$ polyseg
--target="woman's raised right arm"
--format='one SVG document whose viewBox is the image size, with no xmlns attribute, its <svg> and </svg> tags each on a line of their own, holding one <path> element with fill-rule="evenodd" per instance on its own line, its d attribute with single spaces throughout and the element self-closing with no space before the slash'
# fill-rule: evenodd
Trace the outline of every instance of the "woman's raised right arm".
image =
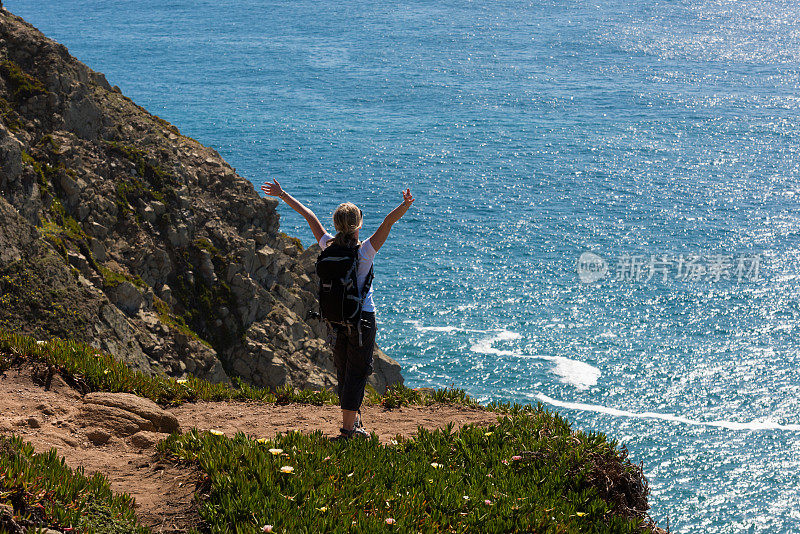
<svg viewBox="0 0 800 534">
<path fill-rule="evenodd" d="M 283 190 L 275 178 L 272 183 L 266 182 L 262 185 L 261 190 L 266 194 L 272 196 L 276 196 L 282 199 L 293 209 L 298 213 L 305 218 L 317 242 L 319 242 L 322 237 L 326 232 L 316 215 L 308 208 Z"/>
<path fill-rule="evenodd" d="M 380 249 L 387 239 L 393 224 L 400 220 L 415 201 L 409 187 L 406 191 L 402 191 L 403 198 L 403 202 L 396 208 L 386 216 L 383 222 L 375 232 L 369 239 L 370 243 L 376 252 Z"/>
</svg>

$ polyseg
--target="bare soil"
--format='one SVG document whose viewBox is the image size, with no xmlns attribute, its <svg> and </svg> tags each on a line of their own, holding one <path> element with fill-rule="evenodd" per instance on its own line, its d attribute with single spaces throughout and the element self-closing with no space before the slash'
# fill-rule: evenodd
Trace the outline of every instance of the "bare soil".
<svg viewBox="0 0 800 534">
<path fill-rule="evenodd" d="M 0 433 L 20 435 L 40 452 L 55 448 L 71 468 L 82 467 L 87 474 L 101 472 L 107 476 L 113 491 L 130 495 L 136 499 L 137 515 L 142 523 L 153 528 L 154 532 L 182 532 L 200 523 L 193 494 L 202 474 L 197 469 L 158 460 L 154 444 L 168 435 L 143 431 L 128 437 L 111 436 L 103 445 L 94 445 L 88 436 L 95 429 L 82 427 L 78 413 L 83 402 L 81 396 L 56 375 L 48 391 L 32 382 L 29 369 L 15 368 L 0 376 Z M 229 402 L 199 402 L 166 409 L 177 417 L 184 432 L 194 427 L 203 430 L 220 430 L 230 437 L 240 431 L 255 438 L 268 438 L 291 431 L 311 432 L 318 430 L 329 436 L 336 436 L 341 423 L 340 411 L 336 406 L 287 405 Z M 365 427 L 385 443 L 397 435 L 413 436 L 419 425 L 428 429 L 442 428 L 452 421 L 458 427 L 468 424 L 490 425 L 496 421 L 496 414 L 475 408 L 439 404 L 425 407 L 417 406 L 386 410 L 378 406 L 364 406 L 361 411 Z"/>
</svg>

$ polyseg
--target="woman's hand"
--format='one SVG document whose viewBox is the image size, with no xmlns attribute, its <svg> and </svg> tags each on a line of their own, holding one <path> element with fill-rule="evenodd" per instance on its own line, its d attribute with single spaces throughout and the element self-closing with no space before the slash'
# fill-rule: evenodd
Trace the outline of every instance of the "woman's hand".
<svg viewBox="0 0 800 534">
<path fill-rule="evenodd" d="M 314 213 L 300 202 L 290 195 L 285 192 L 277 180 L 274 178 L 272 183 L 266 182 L 261 186 L 261 190 L 266 194 L 272 196 L 276 196 L 283 199 L 287 204 L 299 214 L 305 218 L 317 241 L 319 241 L 325 233 L 324 227 L 323 227 Z"/>
<path fill-rule="evenodd" d="M 402 192 L 403 198 L 403 203 L 406 207 L 410 207 L 414 201 L 415 200 L 412 195 L 410 188 L 407 188 L 407 190 Z"/>
<path fill-rule="evenodd" d="M 279 183 L 275 178 L 272 183 L 266 182 L 261 186 L 261 190 L 266 194 L 272 196 L 282 197 L 284 193 Z"/>
</svg>

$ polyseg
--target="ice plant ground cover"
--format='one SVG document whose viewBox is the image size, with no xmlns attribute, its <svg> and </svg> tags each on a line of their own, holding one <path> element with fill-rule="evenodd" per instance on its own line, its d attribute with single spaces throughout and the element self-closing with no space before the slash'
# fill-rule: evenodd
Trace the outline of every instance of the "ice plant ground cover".
<svg viewBox="0 0 800 534">
<path fill-rule="evenodd" d="M 492 428 L 468 426 L 454 432 L 452 427 L 432 432 L 420 428 L 414 440 L 398 436 L 385 446 L 375 438 L 336 443 L 325 439 L 319 431 L 312 434 L 289 433 L 269 440 L 239 434 L 232 438 L 196 430 L 173 435 L 159 445 L 159 452 L 172 461 L 195 463 L 207 474 L 199 495 L 204 531 L 225 531 L 233 524 L 241 532 L 258 532 L 267 524 L 276 532 L 375 530 L 391 528 L 401 531 L 445 532 L 449 531 L 638 532 L 652 527 L 646 514 L 648 487 L 640 468 L 627 460 L 627 451 L 601 435 L 572 431 L 567 421 L 540 406 L 497 404 L 485 407 L 504 415 Z M 136 372 L 112 357 L 83 344 L 56 339 L 44 342 L 0 330 L 0 372 L 19 364 L 32 365 L 34 378 L 44 384 L 56 373 L 81 391 L 111 391 L 135 393 L 166 405 L 197 400 L 249 400 L 288 403 L 336 403 L 333 393 L 286 390 L 274 392 L 237 383 L 237 387 L 217 385 L 190 376 L 186 381 Z M 130 497 L 112 495 L 103 476 L 86 477 L 79 471 L 72 472 L 54 451 L 39 455 L 17 438 L 0 440 L 0 504 L 10 504 L 33 525 L 84 525 L 81 531 L 146 532 L 135 521 Z M 462 390 L 441 390 L 425 393 L 398 386 L 382 396 L 372 393 L 369 400 L 388 409 L 405 405 L 445 402 L 477 406 Z M 81 523 L 76 517 L 89 513 L 95 523 Z"/>
<path fill-rule="evenodd" d="M 37 455 L 32 446 L 16 436 L 10 438 L 0 435 L 0 503 L 13 505 L 18 525 L 34 527 L 45 524 L 60 529 L 72 528 L 76 532 L 87 533 L 102 532 L 146 534 L 149 530 L 137 524 L 132 499 L 126 495 L 113 495 L 106 478 L 101 473 L 86 477 L 81 470 L 74 471 L 65 465 L 54 449 Z M 5 531 L 1 523 L 0 531 Z"/>
<path fill-rule="evenodd" d="M 157 448 L 169 458 L 198 465 L 206 473 L 199 513 L 211 531 L 222 531 L 234 524 L 239 532 L 257 532 L 265 525 L 271 525 L 275 532 L 361 532 L 384 531 L 390 526 L 400 532 L 641 532 L 651 527 L 645 514 L 647 487 L 639 468 L 602 435 L 573 432 L 566 421 L 540 407 L 500 418 L 494 427 L 468 426 L 454 432 L 452 427 L 431 432 L 421 428 L 414 439 L 397 438 L 389 445 L 381 445 L 376 437 L 340 442 L 329 441 L 318 432 L 309 435 L 295 432 L 260 442 L 240 432 L 233 439 L 195 430 L 163 440 Z"/>
</svg>

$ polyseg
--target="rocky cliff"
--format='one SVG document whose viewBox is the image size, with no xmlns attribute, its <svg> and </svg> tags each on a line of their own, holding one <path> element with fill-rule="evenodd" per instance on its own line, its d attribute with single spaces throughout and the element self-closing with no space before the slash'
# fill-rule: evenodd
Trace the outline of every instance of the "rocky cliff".
<svg viewBox="0 0 800 534">
<path fill-rule="evenodd" d="M 329 388 L 335 385 L 335 372 L 325 339 L 326 326 L 308 315 L 316 306 L 313 263 L 319 248 L 304 249 L 298 240 L 280 233 L 275 200 L 260 198 L 249 181 L 241 177 L 214 151 L 187 137 L 174 126 L 140 108 L 98 74 L 70 56 L 65 47 L 50 40 L 20 18 L 0 8 L 0 327 L 41 337 L 58 336 L 85 341 L 120 358 L 140 369 L 179 377 L 189 373 L 218 382 L 237 377 L 256 385 L 274 387 Z M 402 380 L 399 365 L 376 348 L 376 363 L 371 385 L 379 391 Z"/>
</svg>

